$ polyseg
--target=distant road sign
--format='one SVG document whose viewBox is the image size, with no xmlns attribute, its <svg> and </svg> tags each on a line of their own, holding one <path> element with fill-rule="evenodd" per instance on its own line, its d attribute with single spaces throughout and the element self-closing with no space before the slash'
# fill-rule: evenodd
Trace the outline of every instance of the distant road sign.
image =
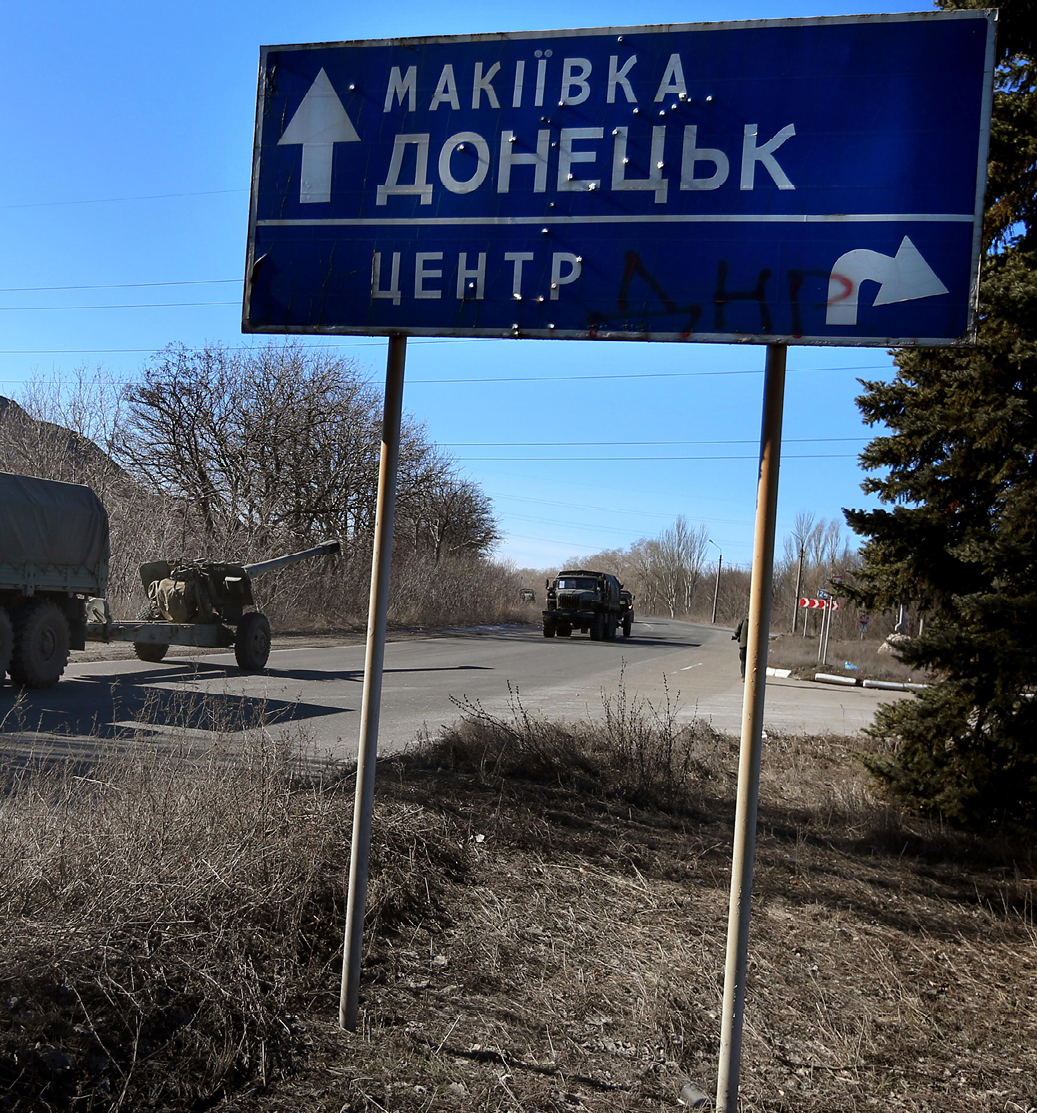
<svg viewBox="0 0 1037 1113">
<path fill-rule="evenodd" d="M 975 301 L 992 76 L 994 16 L 986 11 L 947 12 L 369 41 L 262 48 L 244 318 L 244 331 L 775 342 L 848 345 L 950 344 L 969 339 Z"/>
</svg>

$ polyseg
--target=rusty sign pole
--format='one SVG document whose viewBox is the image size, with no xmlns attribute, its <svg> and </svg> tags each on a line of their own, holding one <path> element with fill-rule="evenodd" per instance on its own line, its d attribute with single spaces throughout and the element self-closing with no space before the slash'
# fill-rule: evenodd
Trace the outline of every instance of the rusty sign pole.
<svg viewBox="0 0 1037 1113">
<path fill-rule="evenodd" d="M 406 336 L 395 334 L 389 337 L 370 595 L 368 630 L 356 776 L 356 783 L 339 1014 L 339 1027 L 351 1031 L 356 1029 L 370 843 L 388 601 L 395 502 L 400 443 Z"/>
<path fill-rule="evenodd" d="M 761 760 L 764 697 L 771 605 L 777 498 L 787 347 L 782 343 L 767 347 L 758 491 L 748 620 L 749 624 L 734 837 L 716 1109 L 718 1113 L 733 1113 L 737 1110 L 743 1019 L 745 1000 L 750 917 Z"/>
</svg>

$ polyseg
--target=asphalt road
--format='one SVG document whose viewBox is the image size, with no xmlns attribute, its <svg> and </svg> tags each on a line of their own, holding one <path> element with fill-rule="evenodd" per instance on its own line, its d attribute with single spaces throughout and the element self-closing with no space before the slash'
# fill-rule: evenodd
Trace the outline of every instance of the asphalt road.
<svg viewBox="0 0 1037 1113">
<path fill-rule="evenodd" d="M 586 636 L 546 639 L 532 627 L 485 627 L 387 644 L 379 737 L 380 752 L 390 752 L 461 717 L 458 703 L 473 702 L 492 712 L 505 712 L 517 699 L 528 712 L 555 718 L 594 718 L 603 714 L 603 694 L 615 695 L 622 684 L 628 699 L 644 698 L 661 708 L 669 701 L 680 718 L 704 717 L 720 730 L 739 733 L 743 690 L 730 630 L 666 620 L 636 621 L 631 639 L 592 643 Z M 365 646 L 276 647 L 263 674 L 241 674 L 230 653 L 174 658 L 157 665 L 133 661 L 83 661 L 74 654 L 63 680 L 53 689 L 20 693 L 9 687 L 0 690 L 0 740 L 17 749 L 52 748 L 80 752 L 91 738 L 207 741 L 222 733 L 262 725 L 274 734 L 292 733 L 337 758 L 355 757 L 358 740 Z M 765 703 L 765 729 L 852 734 L 869 723 L 878 705 L 900 694 L 769 678 Z"/>
</svg>

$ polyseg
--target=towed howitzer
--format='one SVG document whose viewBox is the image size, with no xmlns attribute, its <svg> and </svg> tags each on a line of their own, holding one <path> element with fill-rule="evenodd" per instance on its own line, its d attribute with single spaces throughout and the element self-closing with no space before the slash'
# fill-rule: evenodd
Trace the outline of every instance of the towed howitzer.
<svg viewBox="0 0 1037 1113">
<path fill-rule="evenodd" d="M 252 588 L 253 579 L 291 563 L 316 556 L 337 554 L 341 549 L 340 541 L 330 540 L 303 551 L 249 564 L 201 559 L 176 563 L 161 560 L 143 563 L 138 571 L 150 602 L 134 623 L 111 622 L 105 600 L 92 600 L 94 621 L 87 624 L 88 637 L 95 641 L 132 641 L 137 658 L 151 663 L 163 660 L 171 644 L 223 648 L 233 646 L 239 667 L 254 672 L 264 668 L 270 652 L 270 625 L 262 612 L 244 610 L 255 604 Z"/>
<path fill-rule="evenodd" d="M 339 541 L 328 541 L 304 551 L 246 565 L 234 562 L 224 562 L 200 559 L 174 565 L 166 561 L 153 561 L 140 565 L 141 580 L 151 602 L 151 614 L 140 616 L 159 618 L 178 623 L 223 621 L 234 624 L 241 621 L 245 607 L 255 605 L 252 590 L 252 579 L 292 563 L 315 556 L 339 553 Z"/>
</svg>

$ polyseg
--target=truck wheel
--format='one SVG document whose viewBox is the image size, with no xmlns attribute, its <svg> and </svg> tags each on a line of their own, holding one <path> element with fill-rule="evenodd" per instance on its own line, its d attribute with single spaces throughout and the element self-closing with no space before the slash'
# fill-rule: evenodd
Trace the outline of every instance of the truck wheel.
<svg viewBox="0 0 1037 1113">
<path fill-rule="evenodd" d="M 11 661 L 13 642 L 13 626 L 6 608 L 0 607 L 0 687 L 6 682 L 6 677 Z"/>
<path fill-rule="evenodd" d="M 65 669 L 69 657 L 70 634 L 68 622 L 64 614 L 53 602 L 39 600 L 21 610 L 13 624 L 13 648 L 10 666 L 11 679 L 20 686 L 31 688 L 45 688 L 56 684 Z"/>
<path fill-rule="evenodd" d="M 604 617 L 599 615 L 594 618 L 591 623 L 589 632 L 591 640 L 603 640 L 605 629 Z"/>
<path fill-rule="evenodd" d="M 623 636 L 628 639 L 631 635 L 632 621 L 631 617 L 625 617 L 622 626 L 623 632 Z"/>
<path fill-rule="evenodd" d="M 139 660 L 150 663 L 157 663 L 163 660 L 169 649 L 169 644 L 134 642 L 133 646 L 135 654 Z M 163 620 L 161 615 L 157 615 L 150 605 L 141 609 L 137 615 L 137 620 L 156 621 Z"/>
<path fill-rule="evenodd" d="M 607 640 L 614 640 L 617 633 L 617 619 L 613 616 L 608 616 L 606 620 L 605 636 Z"/>
<path fill-rule="evenodd" d="M 545 621 L 543 625 L 543 636 L 546 638 L 550 638 L 555 636 L 556 629 L 553 623 Z"/>
<path fill-rule="evenodd" d="M 247 671 L 258 671 L 264 669 L 269 656 L 271 641 L 270 627 L 267 618 L 262 613 L 253 611 L 244 615 L 238 625 L 234 648 L 236 660 L 240 668 Z"/>
</svg>

